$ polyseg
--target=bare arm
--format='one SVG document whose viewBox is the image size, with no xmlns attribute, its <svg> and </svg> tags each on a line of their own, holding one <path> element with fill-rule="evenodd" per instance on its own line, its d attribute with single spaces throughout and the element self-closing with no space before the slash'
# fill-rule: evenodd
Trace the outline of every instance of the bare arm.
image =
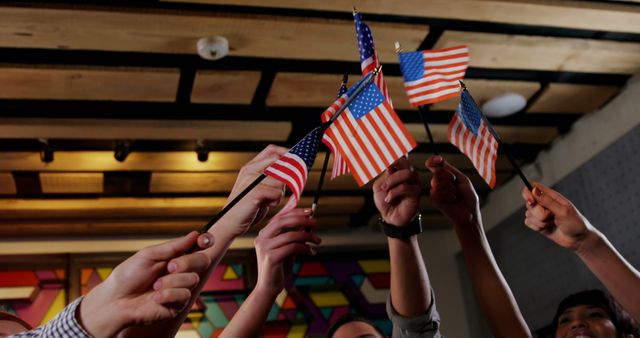
<svg viewBox="0 0 640 338">
<path fill-rule="evenodd" d="M 320 240 L 311 230 L 315 229 L 316 220 L 310 218 L 311 209 L 294 209 L 276 215 L 265 228 L 261 230 L 255 242 L 258 267 L 258 280 L 256 286 L 247 299 L 241 306 L 224 330 L 220 337 L 239 338 L 247 338 L 258 337 L 277 296 L 283 290 L 285 277 L 289 273 L 296 254 L 315 254 L 308 242 L 319 244 Z"/>
<path fill-rule="evenodd" d="M 425 314 L 432 302 L 431 287 L 416 235 L 406 239 L 388 238 L 391 268 L 391 302 L 395 310 L 401 315 L 407 317 L 415 317 Z M 384 175 L 376 181 L 373 188 L 374 192 L 374 199 L 382 218 L 388 223 L 398 226 L 406 226 L 416 216 L 419 210 L 419 202 L 421 190 L 420 183 L 417 173 L 411 168 L 407 159 L 400 159 L 386 171 Z"/>
<path fill-rule="evenodd" d="M 501 272 L 495 260 L 483 229 L 479 206 L 478 197 L 469 179 L 462 173 L 438 156 L 434 156 L 427 161 L 426 166 L 433 174 L 431 185 L 430 197 L 433 204 L 452 220 L 456 234 L 460 243 L 475 294 L 482 311 L 494 335 L 499 338 L 531 337 L 530 330 L 524 320 L 512 293 Z"/>
<path fill-rule="evenodd" d="M 603 234 L 594 227 L 575 207 L 572 203 L 559 193 L 538 183 L 534 183 L 534 195 L 527 191 L 523 191 L 523 197 L 527 203 L 527 210 L 525 222 L 527 226 L 543 235 L 562 247 L 575 252 L 603 284 L 611 294 L 630 315 L 636 320 L 640 320 L 640 273 L 623 258 Z"/>
</svg>

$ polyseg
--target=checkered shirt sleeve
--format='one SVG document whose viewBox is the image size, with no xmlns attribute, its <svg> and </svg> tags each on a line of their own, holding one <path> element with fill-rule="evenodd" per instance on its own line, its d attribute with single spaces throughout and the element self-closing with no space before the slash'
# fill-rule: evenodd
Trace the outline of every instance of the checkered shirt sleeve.
<svg viewBox="0 0 640 338">
<path fill-rule="evenodd" d="M 76 311 L 81 302 L 84 297 L 80 297 L 63 309 L 63 311 L 44 325 L 33 330 L 9 336 L 8 338 L 29 338 L 33 337 L 40 338 L 91 338 L 91 336 L 81 327 L 76 318 Z"/>
</svg>

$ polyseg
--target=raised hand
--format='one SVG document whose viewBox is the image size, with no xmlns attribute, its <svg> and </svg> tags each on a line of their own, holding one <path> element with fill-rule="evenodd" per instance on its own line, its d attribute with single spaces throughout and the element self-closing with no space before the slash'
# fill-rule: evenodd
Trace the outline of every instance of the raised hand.
<svg viewBox="0 0 640 338">
<path fill-rule="evenodd" d="M 471 182 L 468 177 L 445 161 L 441 156 L 432 156 L 425 163 L 427 169 L 431 171 L 433 175 L 431 180 L 430 199 L 433 205 L 444 213 L 455 224 L 466 224 L 480 221 L 480 217 L 479 200 Z"/>
<path fill-rule="evenodd" d="M 559 193 L 539 183 L 533 182 L 534 187 L 533 194 L 525 188 L 521 194 L 526 203 L 527 210 L 525 216 L 525 224 L 530 228 L 548 238 L 560 246 L 571 250 L 576 251 L 590 238 L 596 237 L 596 230 L 589 222 L 576 208 L 571 202 Z"/>
<path fill-rule="evenodd" d="M 406 158 L 401 158 L 389 167 L 386 171 L 374 184 L 373 188 L 375 204 L 382 217 L 386 222 L 396 226 L 403 226 L 409 223 L 417 214 L 419 210 L 419 203 L 421 191 L 420 181 L 417 173 Z"/>
<path fill-rule="evenodd" d="M 320 238 L 314 233 L 317 221 L 310 217 L 312 210 L 297 208 L 274 216 L 266 227 L 262 229 L 255 240 L 256 253 L 258 264 L 258 278 L 256 287 L 278 293 L 282 290 L 286 275 L 290 272 L 291 264 L 297 254 L 315 255 L 314 248 L 307 243 L 320 244 Z"/>
<path fill-rule="evenodd" d="M 221 220 L 230 231 L 232 236 L 236 237 L 245 233 L 249 228 L 262 220 L 266 215 L 270 207 L 278 206 L 284 193 L 284 184 L 270 177 L 267 177 L 227 213 Z M 273 145 L 269 145 L 255 157 L 241 168 L 235 183 L 227 200 L 227 204 L 239 194 L 259 176 L 262 174 L 263 170 L 273 163 L 282 155 L 287 152 L 286 148 Z"/>
<path fill-rule="evenodd" d="M 191 291 L 199 283 L 199 275 L 208 269 L 211 261 L 205 253 L 198 252 L 182 256 L 196 241 L 203 248 L 213 245 L 213 236 L 207 233 L 200 236 L 194 231 L 187 235 L 161 244 L 145 248 L 135 254 L 116 267 L 108 278 L 89 293 L 80 305 L 80 320 L 87 331 L 97 338 L 112 336 L 125 327 L 141 324 L 147 324 L 174 317 L 185 307 L 191 296 Z"/>
</svg>

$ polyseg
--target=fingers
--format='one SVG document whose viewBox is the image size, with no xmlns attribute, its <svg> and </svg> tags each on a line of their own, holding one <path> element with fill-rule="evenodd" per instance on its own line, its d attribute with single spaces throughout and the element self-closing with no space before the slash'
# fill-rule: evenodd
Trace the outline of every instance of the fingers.
<svg viewBox="0 0 640 338">
<path fill-rule="evenodd" d="M 403 185 L 398 185 L 391 189 L 387 191 L 384 201 L 387 203 L 393 203 L 396 201 L 401 200 L 407 197 L 412 197 L 419 196 L 422 188 L 418 185 L 414 185 L 402 184 Z"/>
<path fill-rule="evenodd" d="M 572 206 L 562 195 L 549 188 L 546 187 L 538 183 L 536 183 L 533 190 L 533 194 L 534 200 L 542 206 L 550 211 L 555 215 L 561 217 L 567 216 Z"/>
<path fill-rule="evenodd" d="M 317 222 L 314 218 L 310 218 L 311 210 L 307 209 L 296 208 L 287 212 L 274 216 L 266 227 L 260 231 L 258 238 L 262 237 L 267 238 L 272 238 L 287 230 L 303 228 L 303 229 L 310 228 L 314 229 Z"/>
<path fill-rule="evenodd" d="M 206 232 L 202 234 L 201 233 L 199 237 L 198 235 L 197 243 L 199 248 L 202 249 L 206 249 L 214 245 L 215 240 L 214 235 L 208 232 Z"/>
<path fill-rule="evenodd" d="M 199 274 L 205 272 L 209 266 L 211 262 L 210 258 L 205 253 L 201 252 L 197 252 L 187 255 L 186 255 L 173 259 L 168 263 L 167 268 L 168 272 L 171 273 L 194 272 Z"/>
<path fill-rule="evenodd" d="M 312 246 L 302 243 L 291 243 L 276 249 L 271 250 L 270 255 L 271 261 L 276 262 L 283 262 L 289 257 L 299 254 L 304 254 L 314 256 L 316 255 L 316 251 Z"/>
<path fill-rule="evenodd" d="M 274 238 L 269 239 L 269 247 L 272 249 L 276 249 L 287 245 L 291 243 L 305 243 L 309 242 L 313 243 L 317 245 L 320 244 L 321 240 L 318 236 L 313 233 L 304 231 L 293 231 L 291 232 L 283 233 L 279 235 Z"/>
<path fill-rule="evenodd" d="M 181 309 L 185 307 L 191 296 L 191 291 L 185 288 L 173 288 L 169 289 L 163 289 L 155 292 L 153 296 L 153 300 L 157 303 L 163 305 L 173 307 L 177 309 Z"/>
<path fill-rule="evenodd" d="M 140 254 L 149 259 L 157 261 L 165 261 L 172 258 L 177 257 L 183 254 L 197 242 L 198 238 L 198 231 L 193 231 L 185 236 L 174 239 L 164 243 L 148 247 L 140 251 Z"/>
<path fill-rule="evenodd" d="M 429 157 L 425 163 L 426 168 L 431 172 L 435 174 L 437 168 L 442 168 L 444 165 L 444 160 L 442 156 L 436 155 Z"/>
<path fill-rule="evenodd" d="M 262 172 L 266 168 L 274 162 L 281 156 L 289 150 L 286 148 L 273 145 L 269 145 L 252 159 L 243 166 L 240 171 L 238 176 L 240 180 L 240 178 L 248 175 L 256 175 Z"/>
<path fill-rule="evenodd" d="M 193 272 L 189 272 L 185 273 L 178 273 L 166 275 L 160 278 L 154 283 L 153 288 L 154 290 L 158 291 L 166 289 L 171 289 L 182 288 L 191 290 L 197 286 L 200 280 L 199 275 Z"/>
<path fill-rule="evenodd" d="M 522 197 L 524 200 L 527 206 L 529 207 L 533 206 L 536 202 L 532 194 L 528 189 L 527 187 L 524 187 L 522 193 Z M 535 184 L 535 182 L 531 182 L 534 184 Z"/>
</svg>

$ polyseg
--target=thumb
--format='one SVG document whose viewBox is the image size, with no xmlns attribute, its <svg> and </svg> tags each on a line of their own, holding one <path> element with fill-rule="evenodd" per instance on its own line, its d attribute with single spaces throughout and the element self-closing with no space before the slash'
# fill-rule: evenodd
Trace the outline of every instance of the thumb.
<svg viewBox="0 0 640 338">
<path fill-rule="evenodd" d="M 425 163 L 426 168 L 430 171 L 430 172 L 435 174 L 436 170 L 443 167 L 444 161 L 443 157 L 438 155 L 434 155 L 430 157 L 429 157 Z"/>
<path fill-rule="evenodd" d="M 162 261 L 171 259 L 182 255 L 185 253 L 196 243 L 199 236 L 197 231 L 193 231 L 185 236 L 184 236 L 153 246 L 143 249 L 141 252 L 146 258 L 157 261 Z"/>
<path fill-rule="evenodd" d="M 565 210 L 565 206 L 559 202 L 559 201 L 555 196 L 556 192 L 544 186 L 539 184 L 535 184 L 533 191 L 533 196 L 536 202 L 546 209 L 550 211 L 555 215 L 561 214 Z"/>
</svg>

